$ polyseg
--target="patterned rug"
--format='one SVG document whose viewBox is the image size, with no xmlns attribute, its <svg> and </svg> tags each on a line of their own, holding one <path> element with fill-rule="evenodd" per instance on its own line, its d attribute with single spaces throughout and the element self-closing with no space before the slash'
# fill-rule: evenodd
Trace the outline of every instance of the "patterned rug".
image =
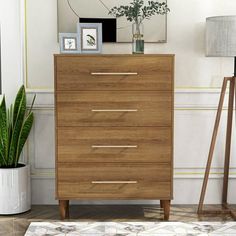
<svg viewBox="0 0 236 236">
<path fill-rule="evenodd" d="M 231 236 L 236 235 L 236 222 L 194 222 L 190 223 L 172 222 L 35 222 L 30 224 L 25 236 L 93 236 L 166 236 L 196 236 L 194 235 L 203 236 L 208 236 L 206 235 L 215 236 Z"/>
</svg>

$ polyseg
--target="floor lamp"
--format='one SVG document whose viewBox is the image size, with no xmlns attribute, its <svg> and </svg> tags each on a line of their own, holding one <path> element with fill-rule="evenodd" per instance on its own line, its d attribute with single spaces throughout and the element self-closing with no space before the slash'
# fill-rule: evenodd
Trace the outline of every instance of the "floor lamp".
<svg viewBox="0 0 236 236">
<path fill-rule="evenodd" d="M 219 16 L 215 17 L 210 17 L 206 19 L 206 55 L 214 57 L 234 57 L 234 75 L 231 77 L 225 77 L 223 81 L 220 98 L 213 133 L 204 178 L 198 209 L 198 214 L 213 213 L 230 213 L 232 217 L 236 220 L 236 215 L 230 208 L 227 203 L 228 189 L 229 168 L 230 164 L 230 154 L 231 144 L 232 126 L 233 114 L 235 91 L 236 69 L 236 16 Z M 225 151 L 224 174 L 223 182 L 222 203 L 222 210 L 218 211 L 203 210 L 203 206 L 210 170 L 217 136 L 223 105 L 225 95 L 228 82 L 229 86 L 228 115 L 227 120 L 226 142 Z"/>
</svg>

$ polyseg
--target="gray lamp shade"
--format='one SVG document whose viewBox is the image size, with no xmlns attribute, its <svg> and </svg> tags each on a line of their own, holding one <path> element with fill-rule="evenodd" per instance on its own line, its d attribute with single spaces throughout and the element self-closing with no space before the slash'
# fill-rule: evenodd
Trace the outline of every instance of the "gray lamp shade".
<svg viewBox="0 0 236 236">
<path fill-rule="evenodd" d="M 215 17 L 210 17 L 206 19 L 206 56 L 219 57 L 236 57 L 236 16 L 217 16 Z"/>
</svg>

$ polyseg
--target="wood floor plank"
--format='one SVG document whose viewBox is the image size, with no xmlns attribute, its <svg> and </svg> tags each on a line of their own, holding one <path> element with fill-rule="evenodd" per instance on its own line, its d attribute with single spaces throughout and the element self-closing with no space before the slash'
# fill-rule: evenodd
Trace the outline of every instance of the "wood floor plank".
<svg viewBox="0 0 236 236">
<path fill-rule="evenodd" d="M 72 205 L 70 208 L 70 221 L 111 221 L 115 222 L 128 221 L 163 221 L 163 211 L 159 205 Z M 0 216 L 0 236 L 12 236 L 10 235 L 19 236 L 23 236 L 28 227 L 31 222 L 48 221 L 60 221 L 59 208 L 55 205 L 41 205 L 39 206 L 32 206 L 32 210 L 23 214 L 12 216 Z M 197 205 L 189 205 L 179 206 L 172 205 L 171 208 L 170 221 L 192 222 L 195 221 L 232 221 L 233 219 L 230 215 L 220 214 L 204 215 L 200 217 L 197 214 Z M 212 209 L 219 210 L 222 206 L 215 205 L 213 206 L 206 206 L 206 209 Z M 235 208 L 236 206 L 231 206 Z"/>
</svg>

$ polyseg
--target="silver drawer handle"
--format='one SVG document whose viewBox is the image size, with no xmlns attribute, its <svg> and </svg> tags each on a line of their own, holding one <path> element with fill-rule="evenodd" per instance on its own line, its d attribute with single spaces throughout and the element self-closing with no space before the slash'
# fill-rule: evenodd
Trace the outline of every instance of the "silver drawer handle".
<svg viewBox="0 0 236 236">
<path fill-rule="evenodd" d="M 139 146 L 137 145 L 93 145 L 90 147 L 95 148 L 136 148 Z"/>
<path fill-rule="evenodd" d="M 134 75 L 138 75 L 138 73 L 136 72 L 92 72 L 91 75 L 97 76 L 101 76 L 106 75 L 104 76 L 114 75 L 116 76 L 125 75 L 129 76 Z"/>
<path fill-rule="evenodd" d="M 139 110 L 137 109 L 93 109 L 90 111 L 95 112 L 136 112 Z"/>
<path fill-rule="evenodd" d="M 92 181 L 92 184 L 136 184 L 139 182 L 135 181 Z"/>
</svg>

